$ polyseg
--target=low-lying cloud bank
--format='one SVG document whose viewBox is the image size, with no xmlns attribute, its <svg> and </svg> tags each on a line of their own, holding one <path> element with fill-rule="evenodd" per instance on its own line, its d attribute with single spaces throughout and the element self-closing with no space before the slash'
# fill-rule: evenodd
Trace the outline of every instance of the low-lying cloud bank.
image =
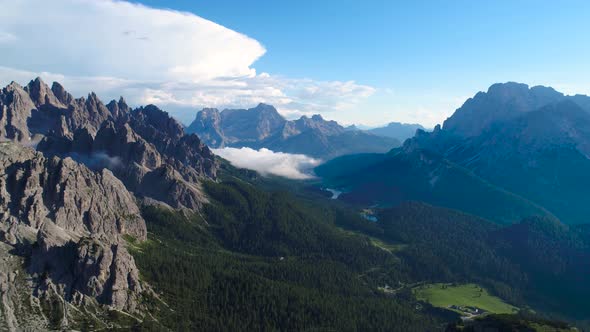
<svg viewBox="0 0 590 332">
<path fill-rule="evenodd" d="M 265 148 L 258 150 L 245 147 L 241 148 L 232 148 L 212 149 L 215 154 L 229 161 L 234 167 L 245 168 L 257 171 L 264 176 L 271 175 L 275 175 L 300 180 L 312 178 L 312 169 L 320 164 L 321 160 L 312 158 L 308 156 L 300 154 L 292 154 L 280 152 L 275 152 Z"/>
</svg>

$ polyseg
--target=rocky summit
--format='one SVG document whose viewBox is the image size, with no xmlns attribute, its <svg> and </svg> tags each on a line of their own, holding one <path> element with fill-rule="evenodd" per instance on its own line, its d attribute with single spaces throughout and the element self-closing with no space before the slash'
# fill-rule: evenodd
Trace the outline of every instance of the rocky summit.
<svg viewBox="0 0 590 332">
<path fill-rule="evenodd" d="M 272 105 L 261 104 L 251 109 L 227 109 L 222 111 L 212 108 L 206 108 L 197 113 L 195 120 L 187 128 L 187 132 L 199 135 L 205 143 L 214 148 L 233 147 L 267 148 L 276 151 L 309 155 L 314 157 L 327 159 L 346 154 L 364 152 L 386 152 L 400 145 L 399 140 L 391 137 L 385 137 L 362 131 L 354 131 L 348 130 L 334 121 L 325 120 L 321 115 L 303 116 L 296 120 L 286 120 Z"/>
<path fill-rule="evenodd" d="M 206 200 L 200 188 L 200 178 L 215 178 L 218 164 L 213 154 L 196 135 L 185 133 L 182 125 L 163 111 L 153 105 L 132 109 L 128 106 L 123 98 L 105 104 L 92 92 L 86 98 L 74 98 L 58 82 L 49 87 L 38 77 L 23 88 L 14 81 L 0 92 L 0 139 L 31 145 L 37 144 L 38 150 L 49 156 L 70 157 L 94 169 L 109 169 L 133 192 L 139 197 L 160 201 L 174 207 L 181 207 L 190 209 L 199 208 Z"/>
</svg>

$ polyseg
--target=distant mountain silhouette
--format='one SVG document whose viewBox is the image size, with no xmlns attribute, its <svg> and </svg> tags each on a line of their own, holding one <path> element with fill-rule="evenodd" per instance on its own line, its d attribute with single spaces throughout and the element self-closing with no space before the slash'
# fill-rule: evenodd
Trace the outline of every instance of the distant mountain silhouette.
<svg viewBox="0 0 590 332">
<path fill-rule="evenodd" d="M 376 135 L 394 138 L 402 142 L 409 138 L 413 137 L 418 129 L 425 130 L 423 126 L 419 124 L 409 124 L 396 122 L 392 122 L 387 125 L 382 127 L 381 127 L 368 130 L 368 132 Z"/>
<path fill-rule="evenodd" d="M 334 121 L 324 120 L 319 114 L 311 117 L 303 116 L 299 119 L 290 121 L 283 118 L 274 107 L 264 104 L 259 104 L 256 108 L 235 110 L 229 109 L 221 111 L 214 109 L 204 109 L 198 113 L 195 120 L 187 128 L 187 132 L 197 134 L 205 143 L 214 148 L 227 147 L 249 147 L 257 149 L 264 147 L 276 151 L 304 154 L 318 158 L 327 159 L 340 155 L 364 152 L 385 152 L 400 145 L 399 140 L 393 138 L 374 135 L 366 132 L 346 129 Z"/>
</svg>

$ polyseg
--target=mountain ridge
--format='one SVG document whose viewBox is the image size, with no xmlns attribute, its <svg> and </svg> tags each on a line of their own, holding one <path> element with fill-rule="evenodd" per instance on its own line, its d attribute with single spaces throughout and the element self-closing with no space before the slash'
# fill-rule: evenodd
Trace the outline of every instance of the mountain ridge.
<svg viewBox="0 0 590 332">
<path fill-rule="evenodd" d="M 436 126 L 431 133 L 419 129 L 414 137 L 406 140 L 401 148 L 392 150 L 389 154 L 412 159 L 417 166 L 420 162 L 419 154 L 428 151 L 443 158 L 433 164 L 442 167 L 449 162 L 470 171 L 478 178 L 544 208 L 548 213 L 569 223 L 587 223 L 585 216 L 589 213 L 586 202 L 589 198 L 586 190 L 590 185 L 590 178 L 586 170 L 590 168 L 589 150 L 590 144 L 590 112 L 582 106 L 590 97 L 582 96 L 566 96 L 550 88 L 538 86 L 531 88 L 524 84 L 507 83 L 492 85 L 487 93 L 480 92 L 470 99 L 440 126 Z M 364 178 L 365 174 L 353 173 L 351 167 L 350 179 Z M 379 173 L 384 179 L 393 176 L 386 173 L 386 167 Z M 367 159 L 377 167 L 379 161 Z M 344 190 L 348 187 L 345 180 L 341 185 Z M 356 195 L 354 191 L 340 197 Z M 356 193 L 366 198 L 370 196 Z M 318 170 L 322 174 L 322 165 Z M 408 183 L 407 190 L 412 189 Z"/>
<path fill-rule="evenodd" d="M 199 208 L 206 200 L 199 184 L 200 178 L 215 178 L 218 162 L 213 154 L 196 135 L 185 134 L 183 126 L 165 112 L 153 105 L 131 109 L 122 97 L 118 101 L 114 100 L 105 105 L 95 93 L 89 93 L 87 98 L 74 98 L 56 81 L 51 89 L 38 77 L 24 88 L 13 82 L 0 93 L 0 132 L 1 138 L 28 144 L 37 144 L 37 149 L 48 156 L 71 157 L 92 167 L 108 168 L 125 183 L 126 187 L 138 195 L 161 201 L 174 207 Z"/>
<path fill-rule="evenodd" d="M 506 83 L 497 83 L 490 86 L 487 92 L 478 92 L 474 97 L 470 98 L 448 118 L 444 122 L 442 128 L 459 136 L 469 137 L 481 134 L 483 130 L 497 122 L 509 120 L 520 115 L 540 108 L 549 104 L 564 100 L 570 100 L 589 111 L 590 97 L 582 95 L 568 96 L 552 88 L 539 85 L 530 87 L 526 84 L 513 82 Z"/>
<path fill-rule="evenodd" d="M 586 223 L 585 215 L 588 211 L 584 202 L 588 199 L 587 191 L 590 181 L 586 171 L 590 165 L 589 155 L 590 141 L 590 112 L 580 106 L 580 97 L 577 101 L 565 96 L 557 101 L 551 101 L 537 109 L 525 111 L 506 119 L 501 119 L 489 124 L 479 135 L 465 137 L 453 131 L 439 128 L 432 133 L 420 133 L 405 143 L 404 149 L 427 149 L 443 155 L 448 159 L 471 170 L 479 176 L 489 181 L 529 199 L 545 207 L 559 218 L 569 223 Z"/>
<path fill-rule="evenodd" d="M 584 318 L 588 313 L 582 304 L 589 290 L 575 281 L 588 275 L 576 258 L 586 261 L 589 241 L 585 227 L 565 226 L 540 206 L 507 191 L 476 174 L 470 163 L 461 164 L 450 159 L 452 152 L 464 157 L 462 145 L 479 139 L 460 137 L 438 126 L 430 133 L 418 129 L 416 137 L 388 153 L 344 156 L 324 168 L 348 160 L 353 167 L 335 167 L 337 185 L 370 186 L 372 191 L 355 192 L 354 187 L 340 197 L 360 200 L 364 209 L 380 193 L 401 204 L 374 208 L 375 221 L 363 219 L 357 205 L 344 205 L 322 196 L 303 182 L 297 197 L 287 193 L 296 185 L 238 170 L 215 157 L 201 139 L 153 104 L 131 109 L 122 98 L 105 104 L 93 93 L 75 100 L 58 82 L 50 88 L 38 79 L 23 88 L 13 83 L 0 92 L 0 135 L 11 143 L 0 143 L 0 317 L 0 328 L 61 329 L 174 329 L 189 330 L 234 328 L 273 329 L 334 328 L 431 330 L 458 319 L 457 314 L 420 303 L 411 293 L 416 284 L 436 282 L 475 282 L 511 303 Z M 320 155 L 343 153 L 337 146 L 362 147 L 368 134 L 347 129 L 318 116 L 287 122 L 270 105 L 261 105 L 259 111 L 247 115 L 236 109 L 225 116 L 255 121 L 243 137 L 251 143 L 261 141 L 295 151 L 302 145 L 313 146 Z M 533 138 L 545 132 L 547 141 L 523 140 L 522 146 L 575 143 L 573 151 L 583 150 L 586 135 L 585 112 L 570 102 L 549 105 L 547 109 L 525 112 L 526 120 L 506 119 L 511 126 L 499 131 L 489 126 L 484 137 L 507 137 L 523 131 Z M 218 111 L 204 111 L 203 121 L 222 120 Z M 406 200 L 414 199 L 460 209 L 464 212 Z M 534 288 L 549 281 L 558 291 Z M 548 132 L 545 123 L 558 124 L 558 130 Z M 499 225 L 475 215 L 482 215 L 497 222 L 516 224 Z M 232 127 L 230 133 L 242 132 L 244 125 Z M 543 126 L 526 127 L 537 118 Z M 529 219 L 521 217 L 538 214 L 544 217 Z M 531 240 L 520 242 L 514 233 Z M 28 298 L 40 305 L 27 306 Z M 534 257 L 534 252 L 543 252 L 543 257 Z M 22 145 L 36 145 L 38 151 Z M 558 121 L 563 113 L 568 121 Z"/>
<path fill-rule="evenodd" d="M 383 136 L 392 137 L 398 140 L 403 143 L 405 140 L 414 136 L 417 130 L 427 130 L 422 125 L 418 124 L 412 124 L 396 122 L 391 122 L 386 125 L 381 127 L 366 130 L 369 132 L 376 135 Z"/>
<path fill-rule="evenodd" d="M 321 115 L 303 116 L 296 120 L 287 120 L 281 116 L 275 108 L 269 105 L 260 103 L 257 107 L 246 109 L 228 109 L 221 111 L 217 109 L 206 108 L 197 113 L 195 120 L 187 128 L 187 133 L 196 133 L 209 145 L 214 148 L 233 147 L 249 147 L 255 149 L 266 148 L 279 152 L 305 154 L 313 157 L 326 159 L 345 154 L 357 152 L 385 152 L 400 144 L 398 140 L 391 138 L 381 137 L 364 132 L 350 131 L 340 125 L 335 121 L 324 120 Z M 362 144 L 354 141 L 359 140 Z"/>
</svg>

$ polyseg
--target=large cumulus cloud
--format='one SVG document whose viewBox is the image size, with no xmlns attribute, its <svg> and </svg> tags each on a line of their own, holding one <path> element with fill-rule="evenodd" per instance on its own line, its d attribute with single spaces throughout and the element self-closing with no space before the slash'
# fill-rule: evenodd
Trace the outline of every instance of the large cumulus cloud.
<svg viewBox="0 0 590 332">
<path fill-rule="evenodd" d="M 132 105 L 154 103 L 164 108 L 185 123 L 193 119 L 197 109 L 203 107 L 234 108 L 251 107 L 261 102 L 275 105 L 284 115 L 293 117 L 305 114 L 330 112 L 353 106 L 374 93 L 374 88 L 349 81 L 343 82 L 281 77 L 263 73 L 257 73 L 253 65 L 266 51 L 265 47 L 255 39 L 190 13 L 154 8 L 125 1 L 106 0 L 0 0 L 0 84 L 6 84 L 13 80 L 23 84 L 38 75 L 48 82 L 58 80 L 77 97 L 94 90 L 102 99 L 114 99 L 123 94 Z"/>
</svg>

